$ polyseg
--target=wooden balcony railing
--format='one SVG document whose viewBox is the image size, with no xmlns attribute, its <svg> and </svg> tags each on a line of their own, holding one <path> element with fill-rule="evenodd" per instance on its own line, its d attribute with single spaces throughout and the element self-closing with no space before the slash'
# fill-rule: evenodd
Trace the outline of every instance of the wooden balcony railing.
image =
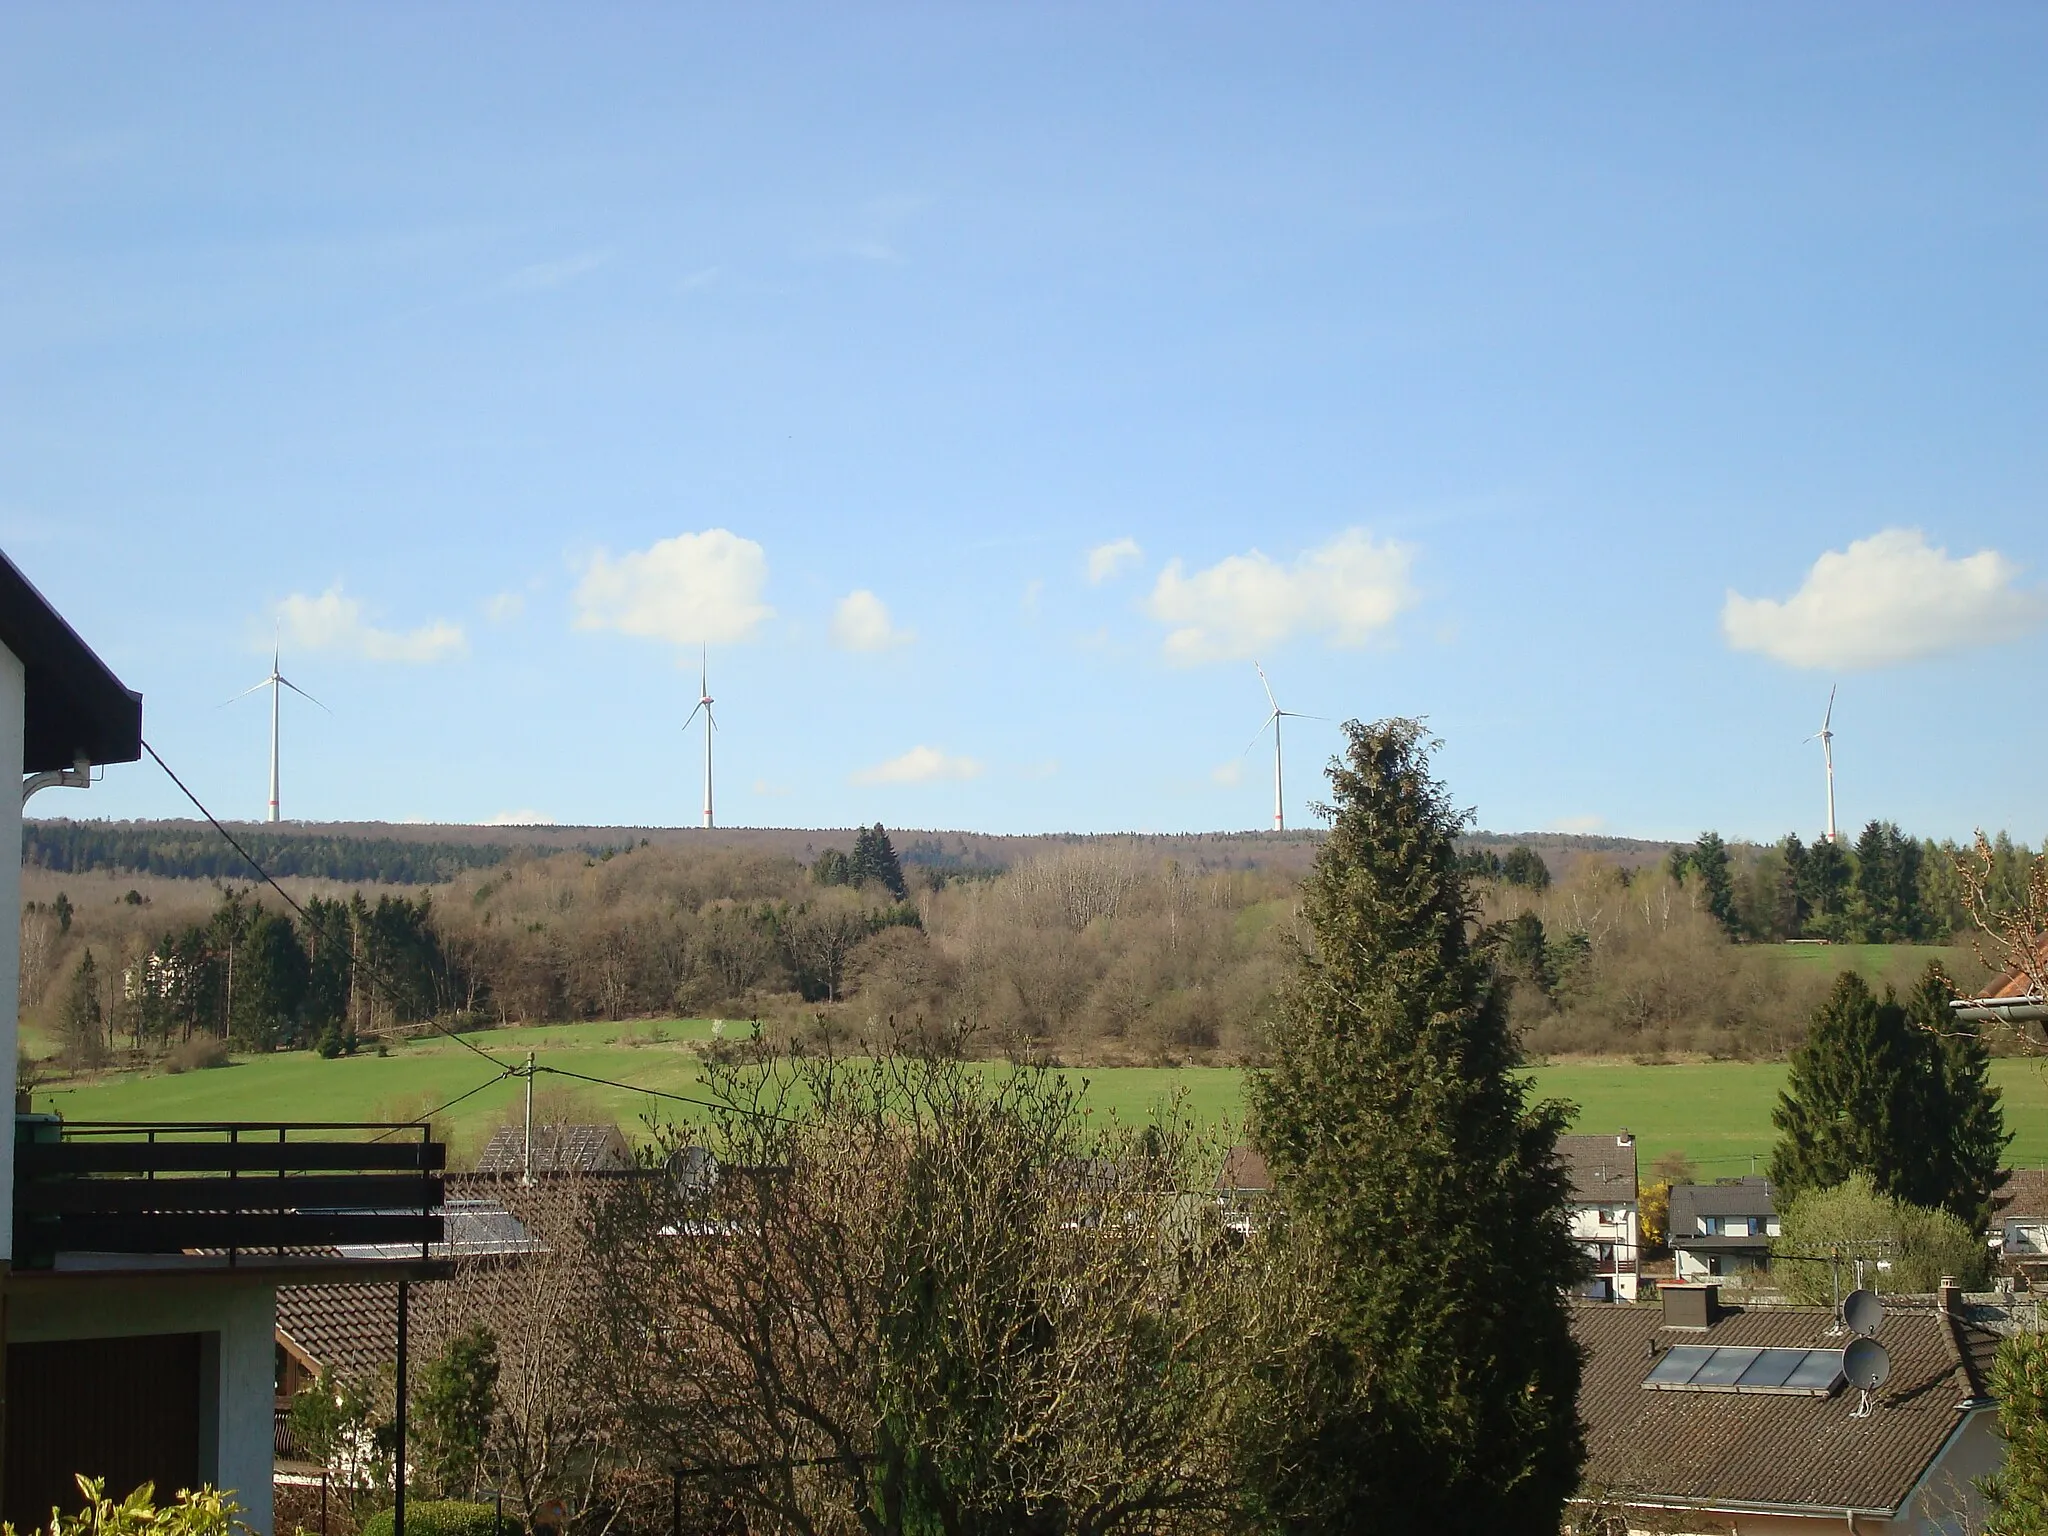
<svg viewBox="0 0 2048 1536">
<path fill-rule="evenodd" d="M 316 1254 L 346 1244 L 417 1245 L 422 1261 L 441 1236 L 445 1147 L 418 1123 L 160 1123 L 64 1122 L 51 1117 L 17 1117 L 14 1266 L 30 1270 L 57 1267 L 58 1254 L 215 1254 L 232 1266 L 248 1255 Z"/>
</svg>

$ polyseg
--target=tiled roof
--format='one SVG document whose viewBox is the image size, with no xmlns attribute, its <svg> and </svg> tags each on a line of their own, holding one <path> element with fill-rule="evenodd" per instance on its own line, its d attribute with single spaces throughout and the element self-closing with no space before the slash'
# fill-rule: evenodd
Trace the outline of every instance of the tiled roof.
<svg viewBox="0 0 2048 1536">
<path fill-rule="evenodd" d="M 1997 1220 L 2048 1218 L 2048 1168 L 2008 1169 L 1994 1194 L 1993 1207 Z"/>
<path fill-rule="evenodd" d="M 277 1332 L 315 1370 L 328 1368 L 344 1379 L 369 1375 L 394 1363 L 396 1348 L 396 1282 L 387 1281 L 368 1284 L 280 1286 L 277 1293 Z M 582 1253 L 581 1214 L 592 1180 L 572 1175 L 543 1177 L 526 1186 L 517 1176 L 465 1175 L 448 1180 L 448 1206 L 503 1213 L 480 1228 L 506 1236 L 514 1225 L 525 1234 L 529 1253 L 572 1256 Z M 502 1252 L 485 1256 L 500 1262 L 469 1265 L 458 1271 L 461 1279 L 414 1282 L 411 1347 L 422 1360 L 444 1334 L 487 1312 L 492 1270 L 511 1275 L 525 1255 Z"/>
<path fill-rule="evenodd" d="M 1239 1144 L 1228 1149 L 1216 1181 L 1217 1191 L 1224 1193 L 1268 1192 L 1272 1187 L 1272 1177 L 1266 1159 L 1255 1148 Z"/>
<path fill-rule="evenodd" d="M 1566 1135 L 1558 1137 L 1558 1154 L 1569 1175 L 1573 1202 L 1583 1205 L 1603 1205 L 1635 1202 L 1638 1198 L 1637 1151 L 1632 1137 L 1623 1143 L 1615 1134 L 1598 1135 Z"/>
<path fill-rule="evenodd" d="M 535 1173 L 594 1172 L 625 1168 L 633 1165 L 630 1150 L 615 1124 L 571 1125 L 535 1125 L 533 1133 L 533 1169 Z M 475 1166 L 478 1173 L 523 1173 L 525 1131 L 520 1125 L 501 1126 L 494 1134 Z"/>
<path fill-rule="evenodd" d="M 2016 967 L 1999 978 L 1993 988 L 1981 996 L 1985 999 L 2017 999 L 2030 996 L 2034 990 L 2033 981 L 2024 968 Z M 2044 938 L 2038 951 L 2037 964 L 2048 968 L 2048 938 Z"/>
<path fill-rule="evenodd" d="M 1840 1348 L 1844 1338 L 1828 1335 L 1829 1311 L 1799 1308 L 1726 1309 L 1707 1333 L 1664 1331 L 1660 1308 L 1575 1303 L 1573 1331 L 1587 1352 L 1579 1402 L 1590 1454 L 1583 1484 L 1589 1495 L 1714 1505 L 1719 1501 L 1764 1506 L 1893 1511 L 1902 1504 L 1957 1424 L 1959 1403 L 1981 1396 L 1997 1336 L 1938 1312 L 1929 1298 L 1890 1298 L 1879 1338 L 1891 1357 L 1892 1372 L 1869 1418 L 1854 1419 L 1857 1394 L 1847 1388 L 1827 1398 L 1646 1390 L 1641 1383 L 1651 1367 L 1651 1343 Z"/>
<path fill-rule="evenodd" d="M 1767 1217 L 1776 1213 L 1767 1179 L 1756 1178 L 1709 1185 L 1678 1185 L 1670 1190 L 1670 1223 L 1673 1234 L 1693 1232 L 1699 1215 Z"/>
</svg>

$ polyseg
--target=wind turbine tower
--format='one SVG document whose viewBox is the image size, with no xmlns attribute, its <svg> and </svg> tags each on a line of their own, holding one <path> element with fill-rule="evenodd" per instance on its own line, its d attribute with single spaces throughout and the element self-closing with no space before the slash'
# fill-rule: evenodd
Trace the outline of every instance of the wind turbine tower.
<svg viewBox="0 0 2048 1536">
<path fill-rule="evenodd" d="M 1835 699 L 1836 687 L 1832 686 L 1821 729 L 1807 740 L 1819 740 L 1823 747 L 1826 778 L 1827 802 L 1827 823 L 1826 840 L 1830 843 L 1837 842 L 1836 813 L 1831 724 L 1832 706 Z"/>
<path fill-rule="evenodd" d="M 265 688 L 272 691 L 269 766 L 269 792 L 267 820 L 273 823 L 280 821 L 280 749 L 281 690 L 287 688 L 323 709 L 328 708 L 281 674 L 278 649 L 274 646 L 272 667 L 268 676 L 228 702 L 233 702 Z"/>
<path fill-rule="evenodd" d="M 701 711 L 705 720 L 704 791 L 702 818 L 702 826 L 708 830 L 714 826 L 713 789 L 713 735 L 715 728 L 713 709 L 714 701 L 708 690 L 708 662 L 700 654 L 700 698 L 685 722 L 685 731 Z"/>
<path fill-rule="evenodd" d="M 1274 743 L 1274 801 L 1273 828 L 1276 832 L 1285 830 L 1281 722 L 1286 718 L 1320 719 L 1321 718 L 1284 710 L 1278 705 L 1262 667 L 1255 661 L 1255 666 L 1269 702 L 1270 712 L 1258 733 L 1262 735 L 1267 727 L 1272 728 Z M 1256 744 L 1258 736 L 1254 736 L 1252 744 Z"/>
</svg>

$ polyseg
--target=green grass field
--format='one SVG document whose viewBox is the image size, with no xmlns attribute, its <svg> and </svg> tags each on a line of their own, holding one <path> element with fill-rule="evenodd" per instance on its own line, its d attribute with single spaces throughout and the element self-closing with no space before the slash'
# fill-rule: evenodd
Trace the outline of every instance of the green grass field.
<svg viewBox="0 0 2048 1536">
<path fill-rule="evenodd" d="M 303 1052 L 244 1060 L 226 1068 L 181 1074 L 130 1074 L 39 1090 L 34 1107 L 81 1120 L 409 1120 L 490 1080 L 493 1067 L 450 1039 L 432 1037 L 396 1048 L 390 1056 L 324 1060 Z M 1645 1066 L 1622 1062 L 1576 1062 L 1533 1069 L 1537 1091 L 1579 1105 L 1576 1129 L 1594 1133 L 1627 1127 L 1637 1135 L 1644 1166 L 1665 1151 L 1685 1150 L 1706 1177 L 1739 1175 L 1767 1157 L 1774 1136 L 1769 1117 L 1786 1072 L 1783 1063 L 1699 1063 Z M 699 1063 L 689 1044 L 710 1037 L 707 1020 L 506 1029 L 469 1037 L 506 1065 L 517 1065 L 531 1049 L 541 1065 L 688 1095 L 699 1082 Z M 1150 1118 L 1167 1097 L 1180 1091 L 1198 1122 L 1214 1124 L 1242 1119 L 1242 1073 L 1228 1068 L 1075 1068 L 1087 1082 L 1087 1104 L 1126 1120 Z M 641 1134 L 647 1119 L 688 1119 L 691 1107 L 641 1093 L 542 1075 L 536 1101 L 546 1119 L 610 1118 Z M 1994 1079 L 2003 1091 L 2014 1166 L 2048 1166 L 2048 1062 L 2008 1058 L 1993 1063 Z M 519 1113 L 522 1085 L 507 1079 L 490 1085 L 441 1117 L 460 1160 L 474 1155 L 493 1127 Z"/>
</svg>

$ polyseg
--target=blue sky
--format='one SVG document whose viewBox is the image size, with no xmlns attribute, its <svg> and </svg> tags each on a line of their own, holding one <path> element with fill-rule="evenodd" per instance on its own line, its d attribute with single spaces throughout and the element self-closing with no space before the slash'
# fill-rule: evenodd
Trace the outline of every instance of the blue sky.
<svg viewBox="0 0 2048 1536">
<path fill-rule="evenodd" d="M 1094 830 L 1262 827 L 1272 812 L 1256 657 L 1290 709 L 1330 716 L 1426 715 L 1454 790 L 1489 828 L 1811 837 L 1824 814 L 1815 727 L 1832 683 L 1843 822 L 1883 815 L 1930 834 L 2042 833 L 2048 437 L 2048 13 L 2037 6 L 246 6 L 15 5 L 0 13 L 0 543 L 145 699 L 150 740 L 223 815 L 262 813 L 267 715 L 259 698 L 217 707 L 263 674 L 277 632 L 287 674 L 333 709 L 286 707 L 287 817 L 689 824 L 698 814 L 701 742 L 682 733 L 706 641 L 718 707 L 721 822 Z M 39 814 L 166 816 L 183 805 L 152 765 L 35 802 Z M 1303 818 L 1335 728 L 1289 726 L 1289 819 Z"/>
</svg>

